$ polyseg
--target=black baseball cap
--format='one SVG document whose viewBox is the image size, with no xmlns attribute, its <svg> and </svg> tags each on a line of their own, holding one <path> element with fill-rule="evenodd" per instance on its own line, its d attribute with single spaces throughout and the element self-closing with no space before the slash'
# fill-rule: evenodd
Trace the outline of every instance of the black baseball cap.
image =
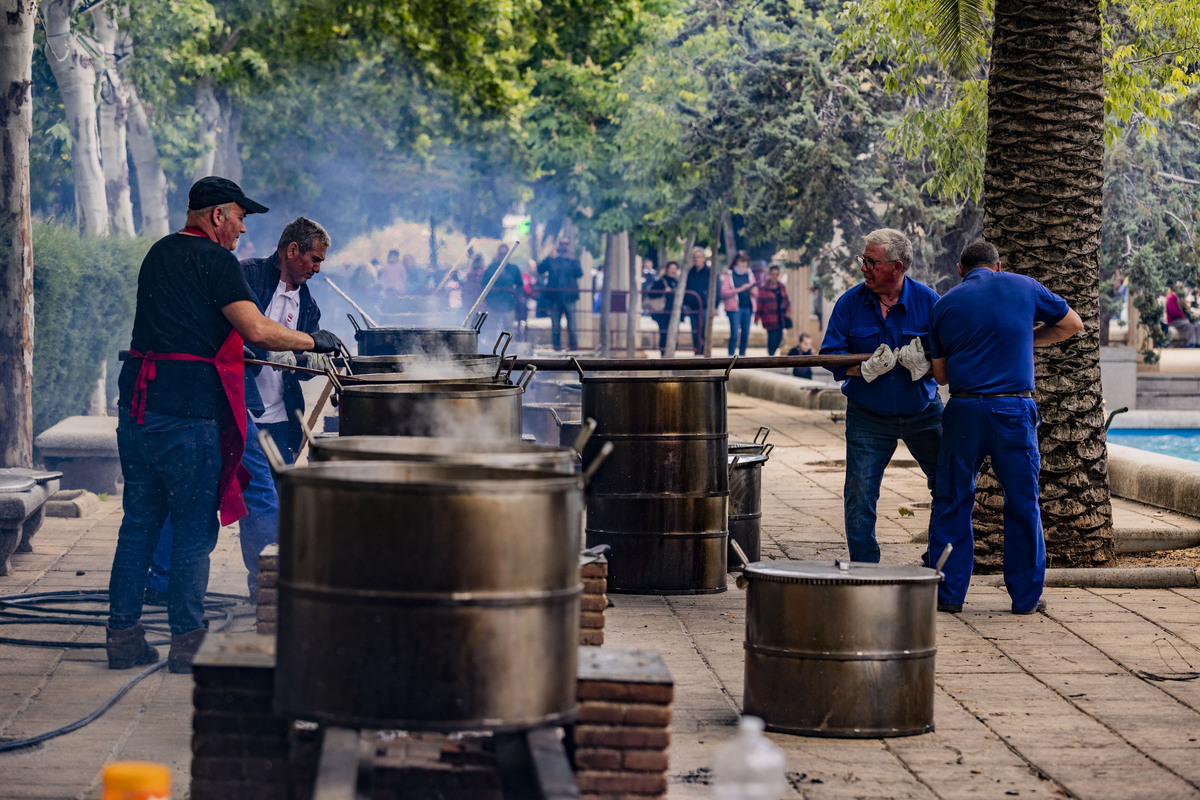
<svg viewBox="0 0 1200 800">
<path fill-rule="evenodd" d="M 189 210 L 208 208 L 230 202 L 236 202 L 246 210 L 247 214 L 266 213 L 269 209 L 247 197 L 237 183 L 229 179 L 210 175 L 195 182 L 189 192 Z"/>
</svg>

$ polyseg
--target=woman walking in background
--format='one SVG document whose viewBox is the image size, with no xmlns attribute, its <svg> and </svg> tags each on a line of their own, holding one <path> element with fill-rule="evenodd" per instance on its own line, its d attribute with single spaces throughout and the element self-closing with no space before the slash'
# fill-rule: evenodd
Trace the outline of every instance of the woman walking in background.
<svg viewBox="0 0 1200 800">
<path fill-rule="evenodd" d="M 765 282 L 760 286 L 757 295 L 758 306 L 756 317 L 767 332 L 767 354 L 773 356 L 780 347 L 785 328 L 790 327 L 790 320 L 787 316 L 790 310 L 790 302 L 786 288 L 780 281 L 780 267 L 772 264 L 768 269 Z"/>
<path fill-rule="evenodd" d="M 735 352 L 745 357 L 748 343 L 749 330 L 754 313 L 754 300 L 757 295 L 757 288 L 749 267 L 749 255 L 744 251 L 738 251 L 730 267 L 722 276 L 721 295 L 730 324 L 730 334 L 728 348 L 728 354 L 732 356 Z"/>
</svg>

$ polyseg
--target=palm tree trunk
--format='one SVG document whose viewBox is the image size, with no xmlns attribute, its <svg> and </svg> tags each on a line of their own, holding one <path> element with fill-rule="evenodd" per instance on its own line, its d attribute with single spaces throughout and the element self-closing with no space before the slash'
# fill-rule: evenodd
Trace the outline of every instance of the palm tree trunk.
<svg viewBox="0 0 1200 800">
<path fill-rule="evenodd" d="M 1084 332 L 1060 344 L 1035 350 L 1036 397 L 1043 420 L 1040 430 L 1042 514 L 1048 552 L 1055 566 L 1089 566 L 1109 561 L 1114 555 L 1099 363 L 1099 260 L 1102 202 L 1103 113 L 1102 48 L 1099 11 L 1095 0 L 1047 0 L 1033 4 L 1015 0 L 997 0 L 988 104 L 989 120 L 985 182 L 985 237 L 998 247 L 1007 269 L 1031 276 L 1065 298 L 1084 320 Z M 998 487 L 993 480 L 982 480 L 977 496 L 976 517 L 977 565 L 998 567 L 1001 548 Z"/>
</svg>

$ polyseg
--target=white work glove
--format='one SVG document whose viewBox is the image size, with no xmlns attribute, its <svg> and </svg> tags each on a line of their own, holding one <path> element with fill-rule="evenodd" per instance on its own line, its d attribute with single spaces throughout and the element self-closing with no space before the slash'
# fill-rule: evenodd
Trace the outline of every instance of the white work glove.
<svg viewBox="0 0 1200 800">
<path fill-rule="evenodd" d="M 283 367 L 293 367 L 297 365 L 296 358 L 292 351 L 284 350 L 286 351 L 269 351 L 265 360 L 273 364 L 277 364 Z"/>
<path fill-rule="evenodd" d="M 302 353 L 300 358 L 301 362 L 299 365 L 324 372 L 333 369 L 332 361 L 329 356 L 325 354 L 308 352 L 309 353 Z"/>
<path fill-rule="evenodd" d="M 885 344 L 881 344 L 868 360 L 862 363 L 860 368 L 862 377 L 869 383 L 879 376 L 888 372 L 896 365 L 896 353 Z"/>
<path fill-rule="evenodd" d="M 914 337 L 910 343 L 896 350 L 898 362 L 909 370 L 913 381 L 921 381 L 931 368 L 931 363 L 926 355 L 919 337 Z"/>
</svg>

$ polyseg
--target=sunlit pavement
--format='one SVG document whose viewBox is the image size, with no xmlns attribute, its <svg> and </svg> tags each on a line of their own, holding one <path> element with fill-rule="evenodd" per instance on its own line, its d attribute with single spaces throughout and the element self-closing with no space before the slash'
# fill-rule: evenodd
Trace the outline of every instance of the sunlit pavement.
<svg viewBox="0 0 1200 800">
<path fill-rule="evenodd" d="M 960 616 L 939 614 L 934 733 L 905 738 L 848 740 L 769 735 L 784 749 L 796 798 L 1200 798 L 1200 590 L 1051 590 L 1048 613 L 1014 618 L 1003 590 L 975 585 Z M 732 735 L 742 699 L 745 598 L 731 578 L 726 594 L 665 597 L 612 595 L 605 647 L 639 647 L 660 650 L 676 681 L 669 798 L 711 798 L 706 772 L 716 747 Z M 192 678 L 160 672 L 145 680 L 95 723 L 34 749 L 0 756 L 0 798 L 97 798 L 100 768 L 109 759 L 145 759 L 167 763 L 175 773 L 175 798 L 187 797 Z M 844 554 L 841 493 L 844 451 L 841 424 L 830 415 L 733 395 L 729 415 L 732 437 L 748 440 L 761 425 L 770 426 L 776 447 L 764 473 L 763 524 L 765 557 L 831 560 Z M 54 729 L 93 710 L 133 674 L 106 670 L 103 651 L 0 646 L 0 738 L 19 738 Z M 34 541 L 35 553 L 13 557 L 14 574 L 0 579 L 0 593 L 104 588 L 121 513 L 117 499 L 82 519 L 49 519 Z M 878 529 L 885 562 L 916 565 L 922 546 L 913 542 L 929 522 L 924 478 L 902 447 L 885 476 Z M 244 593 L 244 573 L 234 532 L 226 528 L 213 558 L 212 591 Z M 103 628 L 6 627 L 1 635 L 103 642 Z M 1118 500 L 1117 525 L 1150 517 L 1178 527 L 1200 523 Z"/>
</svg>

